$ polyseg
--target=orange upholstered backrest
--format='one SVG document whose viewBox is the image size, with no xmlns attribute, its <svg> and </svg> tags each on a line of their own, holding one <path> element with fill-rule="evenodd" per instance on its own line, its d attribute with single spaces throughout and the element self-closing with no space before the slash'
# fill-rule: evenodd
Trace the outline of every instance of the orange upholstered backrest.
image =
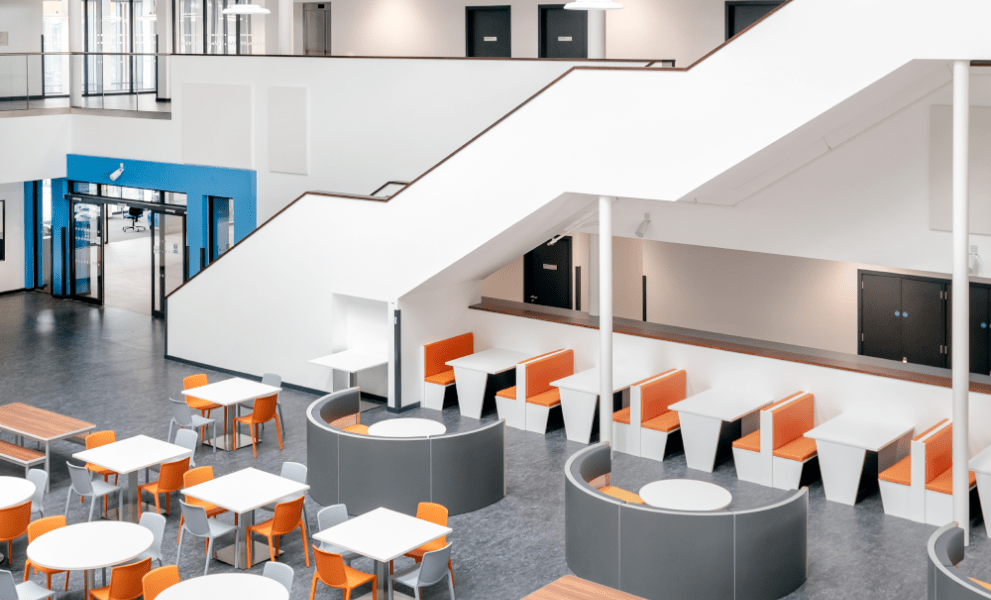
<svg viewBox="0 0 991 600">
<path fill-rule="evenodd" d="M 943 419 L 928 429 L 913 438 L 913 441 L 919 441 L 926 437 L 930 433 L 939 428 L 945 423 L 949 422 L 949 419 Z"/>
<path fill-rule="evenodd" d="M 526 384 L 525 397 L 529 398 L 551 390 L 550 382 L 555 381 L 574 374 L 574 350 L 567 350 L 526 363 Z"/>
<path fill-rule="evenodd" d="M 803 393 L 796 400 L 792 394 L 790 401 L 777 407 L 772 410 L 773 417 L 772 448 L 777 449 L 801 437 L 814 427 L 814 395 L 810 393 Z"/>
<path fill-rule="evenodd" d="M 663 376 L 640 386 L 641 390 L 641 422 L 645 422 L 655 418 L 669 411 L 669 406 L 673 403 L 686 399 L 686 372 L 682 370 L 671 370 L 662 374 Z"/>
<path fill-rule="evenodd" d="M 424 345 L 424 377 L 430 377 L 444 372 L 450 369 L 445 363 L 454 359 L 473 354 L 473 333 L 468 333 L 454 337 Z"/>
<path fill-rule="evenodd" d="M 926 465 L 925 483 L 929 483 L 934 479 L 952 466 L 952 424 L 948 424 L 931 435 L 921 443 L 925 444 Z"/>
</svg>

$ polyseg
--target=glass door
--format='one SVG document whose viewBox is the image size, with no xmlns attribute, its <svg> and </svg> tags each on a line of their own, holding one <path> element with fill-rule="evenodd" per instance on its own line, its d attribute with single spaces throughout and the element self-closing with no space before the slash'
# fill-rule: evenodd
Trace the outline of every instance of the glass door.
<svg viewBox="0 0 991 600">
<path fill-rule="evenodd" d="M 154 212 L 152 220 L 152 316 L 159 318 L 164 318 L 165 297 L 181 285 L 185 279 L 186 249 L 185 215 L 180 213 Z"/>
<path fill-rule="evenodd" d="M 74 298 L 103 305 L 103 220 L 102 215 L 103 205 L 80 202 L 74 202 L 72 215 L 74 236 L 73 259 L 70 264 L 72 271 L 70 279 L 72 286 L 71 294 Z"/>
</svg>

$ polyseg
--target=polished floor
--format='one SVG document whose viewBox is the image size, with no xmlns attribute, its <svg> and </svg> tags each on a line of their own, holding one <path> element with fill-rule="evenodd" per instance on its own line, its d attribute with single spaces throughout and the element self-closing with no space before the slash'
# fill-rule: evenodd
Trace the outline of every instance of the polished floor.
<svg viewBox="0 0 991 600">
<path fill-rule="evenodd" d="M 37 292 L 0 296 L 0 404 L 19 401 L 95 422 L 98 428 L 115 429 L 119 439 L 141 433 L 164 439 L 169 423 L 168 396 L 178 396 L 183 377 L 200 370 L 163 358 L 163 323 L 130 311 L 114 308 L 97 309 L 74 301 L 53 299 Z M 566 440 L 560 427 L 543 436 L 509 429 L 507 434 L 508 496 L 496 504 L 470 514 L 451 517 L 457 597 L 474 600 L 518 600 L 569 573 L 564 555 L 563 466 L 568 457 L 583 446 Z M 790 599 L 883 599 L 924 598 L 926 594 L 925 542 L 936 528 L 884 516 L 877 492 L 851 507 L 826 502 L 819 482 L 810 486 L 809 580 Z M 316 396 L 289 390 L 282 395 L 286 420 L 285 448 L 280 451 L 271 435 L 260 446 L 257 460 L 248 447 L 233 453 L 200 449 L 196 457 L 199 465 L 212 465 L 218 476 L 249 466 L 277 472 L 283 461 L 306 462 L 304 409 Z M 617 454 L 611 483 L 632 490 L 659 478 L 688 477 L 716 482 L 734 493 L 734 506 L 745 506 L 763 502 L 780 492 L 737 481 L 731 461 L 721 463 L 712 475 L 687 470 L 683 455 L 677 452 L 663 463 Z M 69 477 L 63 463 L 81 447 L 67 443 L 53 444 L 53 483 L 45 504 L 48 514 L 62 514 Z M 982 524 L 976 525 L 963 572 L 991 581 L 991 548 Z M 289 536 L 283 541 L 284 561 L 296 570 L 292 599 L 307 599 L 313 570 L 305 568 L 299 536 Z M 179 564 L 184 579 L 203 573 L 203 547 L 188 545 Z M 163 552 L 167 562 L 175 561 L 178 514 L 169 517 Z M 440 416 L 451 430 L 478 427 L 478 421 L 460 419 L 457 410 L 448 409 Z M 13 571 L 23 573 L 26 539 L 14 541 Z M 84 505 L 71 504 L 69 522 L 79 522 L 87 517 Z M 392 416 L 379 408 L 362 415 L 365 424 Z M 21 468 L 0 462 L 0 475 L 22 476 Z M 339 599 L 342 594 L 321 587 L 316 598 Z M 447 598 L 441 586 L 424 594 L 425 599 Z M 216 560 L 210 565 L 213 574 L 233 570 Z M 437 418 L 437 412 L 414 410 L 405 415 Z M 307 500 L 312 526 L 319 506 Z M 371 570 L 370 562 L 359 559 L 354 567 Z M 67 597 L 80 600 L 83 592 L 78 588 Z M 209 371 L 211 382 L 228 376 Z M 74 575 L 74 587 L 82 581 Z"/>
</svg>

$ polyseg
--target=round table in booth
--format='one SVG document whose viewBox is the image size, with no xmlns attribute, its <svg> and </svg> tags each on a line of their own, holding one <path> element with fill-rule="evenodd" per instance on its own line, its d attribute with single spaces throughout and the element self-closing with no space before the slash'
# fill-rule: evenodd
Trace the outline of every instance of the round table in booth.
<svg viewBox="0 0 991 600">
<path fill-rule="evenodd" d="M 151 547 L 154 537 L 148 529 L 137 524 L 117 521 L 96 521 L 74 524 L 53 530 L 40 536 L 27 546 L 27 556 L 34 564 L 55 570 L 72 571 L 89 571 L 123 564 L 139 556 Z"/>
<path fill-rule="evenodd" d="M 283 585 L 272 579 L 253 574 L 231 573 L 223 573 L 190 578 L 170 587 L 157 596 L 156 600 L 215 600 L 219 598 L 235 598 L 239 600 L 289 600 L 289 593 Z"/>
<path fill-rule="evenodd" d="M 438 421 L 420 418 L 392 418 L 369 425 L 368 434 L 372 436 L 398 438 L 428 437 L 446 434 L 446 426 Z"/>
<path fill-rule="evenodd" d="M 26 479 L 16 477 L 2 476 L 0 479 L 0 509 L 3 509 L 19 505 L 31 499 L 37 489 L 34 484 Z"/>
<path fill-rule="evenodd" d="M 642 487 L 639 492 L 641 499 L 648 505 L 658 508 L 682 511 L 715 511 L 724 509 L 732 502 L 732 493 L 718 485 L 702 481 L 686 479 L 670 479 L 650 483 Z"/>
</svg>

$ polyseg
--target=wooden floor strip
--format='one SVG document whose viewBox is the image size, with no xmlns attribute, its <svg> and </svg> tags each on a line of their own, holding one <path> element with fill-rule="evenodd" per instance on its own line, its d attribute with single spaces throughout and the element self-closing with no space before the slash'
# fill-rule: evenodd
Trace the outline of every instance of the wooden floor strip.
<svg viewBox="0 0 991 600">
<path fill-rule="evenodd" d="M 567 575 L 555 581 L 522 599 L 525 600 L 643 600 L 642 598 L 618 591 L 571 575 Z"/>
</svg>

